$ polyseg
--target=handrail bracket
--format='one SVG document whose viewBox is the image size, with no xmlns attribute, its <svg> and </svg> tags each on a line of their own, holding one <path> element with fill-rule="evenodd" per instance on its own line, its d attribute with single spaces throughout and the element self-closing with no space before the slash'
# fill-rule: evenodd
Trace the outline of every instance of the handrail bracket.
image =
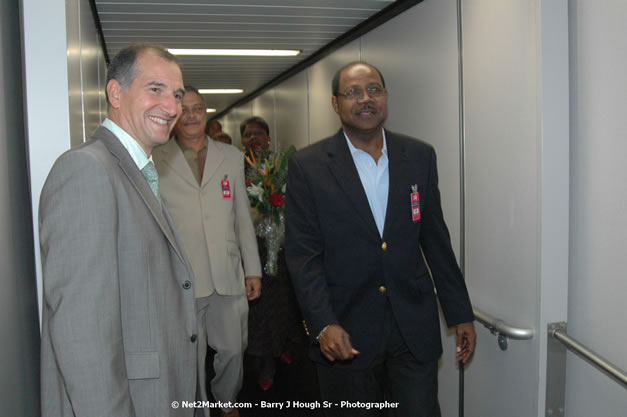
<svg viewBox="0 0 627 417">
<path fill-rule="evenodd" d="M 473 306 L 473 310 L 476 320 L 485 326 L 493 335 L 497 336 L 497 341 L 501 350 L 505 351 L 508 347 L 508 338 L 519 340 L 524 340 L 531 339 L 534 334 L 534 330 L 525 328 L 517 328 L 510 325 L 501 320 L 490 315 Z"/>
</svg>

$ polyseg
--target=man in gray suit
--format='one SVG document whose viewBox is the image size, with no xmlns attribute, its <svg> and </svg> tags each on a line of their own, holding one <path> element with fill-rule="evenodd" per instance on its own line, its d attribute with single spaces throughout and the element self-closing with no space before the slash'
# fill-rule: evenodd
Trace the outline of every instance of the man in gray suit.
<svg viewBox="0 0 627 417">
<path fill-rule="evenodd" d="M 181 113 L 181 101 L 184 94 L 181 72 L 175 57 L 162 48 L 154 45 L 134 45 L 123 50 L 110 62 L 107 79 L 108 119 L 96 130 L 89 142 L 62 155 L 53 166 L 42 192 L 40 204 L 40 229 L 44 287 L 41 365 L 42 416 L 47 417 L 72 416 L 122 417 L 192 416 L 195 409 L 181 406 L 181 401 L 195 401 L 197 389 L 197 324 L 191 272 L 166 210 L 160 201 L 158 179 L 150 158 L 154 146 L 167 142 L 170 131 Z"/>
<path fill-rule="evenodd" d="M 250 215 L 250 208 L 245 186 L 243 156 L 235 147 L 211 140 L 205 135 L 206 109 L 203 99 L 196 88 L 187 85 L 182 104 L 182 114 L 175 127 L 176 136 L 166 145 L 156 148 L 153 156 L 161 180 L 163 200 L 170 213 L 183 242 L 184 250 L 189 257 L 195 280 L 198 316 L 203 337 L 199 345 L 199 365 L 203 370 L 207 344 L 216 351 L 213 363 L 215 375 L 211 382 L 211 391 L 215 399 L 223 403 L 234 402 L 243 382 L 243 353 L 247 345 L 248 323 L 248 300 L 254 300 L 261 295 L 261 269 L 256 239 Z M 222 412 L 229 416 L 239 416 L 237 408 L 222 406 Z M 204 395 L 205 384 L 201 381 Z"/>
</svg>

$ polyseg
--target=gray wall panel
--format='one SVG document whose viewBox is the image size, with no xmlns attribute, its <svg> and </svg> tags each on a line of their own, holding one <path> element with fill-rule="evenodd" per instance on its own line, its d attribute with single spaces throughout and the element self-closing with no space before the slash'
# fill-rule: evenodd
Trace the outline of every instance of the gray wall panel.
<svg viewBox="0 0 627 417">
<path fill-rule="evenodd" d="M 344 65 L 360 59 L 360 40 L 355 40 L 332 54 L 326 57 L 309 68 L 309 110 L 311 143 L 316 142 L 337 132 L 341 125 L 338 117 L 331 104 L 331 82 L 334 75 L 337 70 Z"/>
<path fill-rule="evenodd" d="M 233 143 L 238 149 L 242 149 L 241 140 L 241 136 L 239 128 L 241 122 L 246 119 L 253 115 L 253 102 L 249 102 L 241 106 L 238 107 L 229 113 L 227 117 L 225 117 L 225 126 L 222 128 L 232 137 Z"/>
<path fill-rule="evenodd" d="M 25 73 L 26 114 L 29 150 L 30 174 L 33 218 L 37 219 L 40 193 L 51 166 L 59 155 L 71 147 L 85 142 L 95 125 L 96 114 L 102 112 L 104 96 L 104 81 L 100 78 L 104 65 L 103 53 L 97 43 L 97 34 L 88 0 L 73 0 L 66 2 L 59 0 L 22 0 L 23 20 Z M 34 228 L 38 287 L 38 297 L 41 303 L 41 275 L 39 255 L 38 225 L 35 219 Z M 84 123 L 84 114 L 89 123 Z"/>
<path fill-rule="evenodd" d="M 533 327 L 536 322 L 539 290 L 538 265 L 539 261 L 538 198 L 539 188 L 538 108 L 537 5 L 533 2 L 518 1 L 502 3 L 463 1 L 463 26 L 464 92 L 466 139 L 466 277 L 471 284 L 474 305 L 514 325 Z M 507 352 L 500 351 L 493 336 L 483 327 L 478 327 L 479 348 L 468 373 L 467 397 L 470 414 L 480 416 L 505 415 L 512 417 L 527 417 L 536 413 L 538 372 L 531 366 L 539 360 L 538 348 L 534 342 L 512 342 Z M 485 401 L 488 394 L 499 397 L 499 401 Z"/>
<path fill-rule="evenodd" d="M 104 93 L 106 72 L 101 72 L 99 67 L 101 60 L 104 61 L 103 53 L 98 34 L 94 26 L 94 20 L 88 0 L 80 0 L 79 6 L 80 10 L 81 61 L 82 81 L 82 98 L 84 109 L 83 117 L 85 138 L 88 138 L 99 125 L 106 115 L 101 112 L 101 104 L 100 106 L 101 93 Z"/>
<path fill-rule="evenodd" d="M 82 50 L 81 45 L 80 0 L 71 0 L 66 3 L 67 56 L 68 78 L 68 96 L 70 136 L 71 147 L 78 146 L 84 142 L 83 97 L 83 93 L 81 61 Z"/>
<path fill-rule="evenodd" d="M 269 124 L 271 142 L 270 145 L 270 149 L 277 150 L 277 143 L 279 140 L 277 133 L 275 114 L 275 96 L 274 89 L 265 92 L 260 96 L 253 100 L 252 105 L 252 115 L 261 117 Z"/>
<path fill-rule="evenodd" d="M 98 76 L 99 82 L 102 87 L 98 92 L 98 101 L 100 116 L 100 121 L 102 121 L 106 118 L 108 110 L 107 108 L 106 95 L 105 91 L 106 85 L 106 80 L 107 64 L 103 53 L 100 49 L 97 55 L 98 59 L 97 67 L 98 71 Z M 99 41 L 99 48 L 103 47 L 102 46 Z"/>
<path fill-rule="evenodd" d="M 627 181 L 627 146 L 624 121 L 627 108 L 627 76 L 625 72 L 627 61 L 627 30 L 624 23 L 627 16 L 627 3 L 617 0 L 608 0 L 600 2 L 585 0 L 571 0 L 570 5 L 571 101 L 570 270 L 568 324 L 568 333 L 622 369 L 627 370 L 625 319 L 625 308 L 627 253 L 625 242 L 627 198 L 625 192 Z M 569 354 L 567 364 L 566 414 L 570 417 L 598 416 L 611 417 L 623 417 L 627 409 L 627 397 L 625 389 L 574 354 Z"/>
<path fill-rule="evenodd" d="M 279 143 L 281 149 L 286 149 L 289 145 L 293 145 L 298 149 L 305 147 L 309 144 L 308 109 L 308 100 L 307 71 L 302 71 L 275 88 L 276 108 L 276 132 Z"/>
<path fill-rule="evenodd" d="M 39 379 L 39 334 L 35 266 L 27 162 L 27 151 L 24 121 L 24 103 L 22 85 L 22 57 L 20 43 L 20 11 L 18 2 L 1 2 L 0 7 L 0 47 L 3 57 L 0 65 L 0 165 L 2 172 L 0 179 L 0 286 L 0 333 L 3 337 L 0 346 L 0 416 L 35 417 L 40 414 Z"/>
</svg>

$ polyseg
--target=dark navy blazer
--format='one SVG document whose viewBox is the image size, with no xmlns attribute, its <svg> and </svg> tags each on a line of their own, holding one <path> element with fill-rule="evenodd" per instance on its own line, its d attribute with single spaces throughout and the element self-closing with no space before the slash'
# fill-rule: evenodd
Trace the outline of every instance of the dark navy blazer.
<svg viewBox="0 0 627 417">
<path fill-rule="evenodd" d="M 342 129 L 337 134 L 293 154 L 289 161 L 286 207 L 286 258 L 295 290 L 312 338 L 311 359 L 321 363 L 327 362 L 314 340 L 324 326 L 338 323 L 350 334 L 352 344 L 361 354 L 356 358 L 337 365 L 358 369 L 368 367 L 381 343 L 385 308 L 388 301 L 407 345 L 417 360 L 426 361 L 437 359 L 442 352 L 438 311 L 433 282 L 448 326 L 474 320 L 466 287 L 451 245 L 449 233 L 442 214 L 434 148 L 425 142 L 386 130 L 389 165 L 389 194 L 383 236 L 380 236 L 365 193 L 344 136 Z M 419 194 L 421 214 L 417 222 L 412 219 L 410 193 L 415 185 Z"/>
</svg>

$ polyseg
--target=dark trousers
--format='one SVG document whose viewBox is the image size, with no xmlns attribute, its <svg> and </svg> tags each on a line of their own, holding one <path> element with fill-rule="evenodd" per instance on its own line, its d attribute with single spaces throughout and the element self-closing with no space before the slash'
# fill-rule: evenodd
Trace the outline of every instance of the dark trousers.
<svg viewBox="0 0 627 417">
<path fill-rule="evenodd" d="M 361 370 L 354 370 L 318 364 L 317 368 L 322 400 L 328 402 L 323 404 L 325 415 L 330 417 L 349 416 L 377 417 L 382 416 L 405 417 L 440 417 L 437 380 L 438 360 L 422 363 L 417 361 L 406 346 L 390 307 L 387 307 L 380 350 L 368 368 Z M 376 403 L 383 404 L 384 408 L 376 408 Z"/>
</svg>

